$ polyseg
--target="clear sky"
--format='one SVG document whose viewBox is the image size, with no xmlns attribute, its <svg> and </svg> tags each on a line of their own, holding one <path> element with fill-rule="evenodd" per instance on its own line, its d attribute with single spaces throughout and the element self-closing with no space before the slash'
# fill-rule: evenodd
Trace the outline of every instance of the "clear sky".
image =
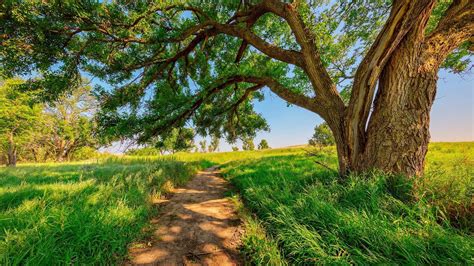
<svg viewBox="0 0 474 266">
<path fill-rule="evenodd" d="M 462 75 L 452 74 L 442 70 L 439 74 L 438 89 L 435 102 L 431 114 L 431 126 L 430 126 L 432 141 L 474 141 L 474 75 L 472 72 Z M 255 139 L 256 146 L 262 139 L 266 139 L 271 147 L 282 147 L 294 145 L 306 144 L 313 133 L 315 126 L 323 121 L 318 115 L 296 106 L 292 106 L 288 107 L 286 103 L 267 89 L 265 89 L 266 97 L 264 101 L 255 103 L 255 109 L 265 117 L 272 131 L 268 132 L 260 132 Z M 116 144 L 106 150 L 113 152 L 122 152 L 125 145 Z M 219 151 L 231 151 L 231 146 L 222 140 Z M 242 147 L 239 141 L 236 145 Z M 197 144 L 200 139 L 196 139 Z"/>
<path fill-rule="evenodd" d="M 432 141 L 474 141 L 474 75 L 472 72 L 462 75 L 452 74 L 442 70 L 439 74 L 438 87 L 436 98 L 431 114 L 431 124 L 430 128 Z M 302 144 L 306 144 L 313 133 L 315 125 L 321 123 L 322 119 L 317 115 L 311 112 L 296 106 L 287 107 L 285 102 L 273 94 L 266 90 L 266 97 L 264 101 L 255 104 L 256 111 L 260 113 L 266 118 L 271 129 L 271 132 L 262 132 L 258 134 L 255 142 L 256 146 L 262 138 L 266 139 L 271 147 L 281 147 Z M 231 145 L 222 142 L 220 149 L 222 151 L 227 151 L 231 150 Z"/>
</svg>

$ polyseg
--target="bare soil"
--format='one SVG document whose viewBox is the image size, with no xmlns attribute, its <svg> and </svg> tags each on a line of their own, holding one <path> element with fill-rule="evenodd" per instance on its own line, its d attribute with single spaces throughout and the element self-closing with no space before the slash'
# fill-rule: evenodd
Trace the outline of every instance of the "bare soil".
<svg viewBox="0 0 474 266">
<path fill-rule="evenodd" d="M 126 264 L 137 265 L 242 265 L 242 259 L 239 255 L 238 249 L 242 232 L 241 222 L 236 213 L 234 204 L 224 195 L 229 187 L 228 182 L 221 178 L 216 168 L 210 168 L 197 174 L 184 188 L 174 189 L 173 194 L 170 198 L 158 204 L 163 204 L 160 216 L 152 220 L 154 231 L 153 237 L 148 243 L 134 244 L 129 250 L 130 259 Z"/>
</svg>

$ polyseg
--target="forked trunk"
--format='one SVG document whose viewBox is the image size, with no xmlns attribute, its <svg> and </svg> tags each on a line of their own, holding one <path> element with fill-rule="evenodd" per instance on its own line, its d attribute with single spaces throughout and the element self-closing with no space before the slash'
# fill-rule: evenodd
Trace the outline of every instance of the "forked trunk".
<svg viewBox="0 0 474 266">
<path fill-rule="evenodd" d="M 350 154 L 351 148 L 346 139 L 342 138 L 338 142 L 338 146 L 341 174 L 346 174 L 350 172 L 364 172 L 374 169 L 378 169 L 388 173 L 395 173 L 410 176 L 419 176 L 423 174 L 424 164 L 430 138 L 429 128 L 430 118 L 430 111 L 435 97 L 437 78 L 436 71 L 421 71 L 417 64 L 412 62 L 410 54 L 396 53 L 384 69 L 380 78 L 377 92 L 373 106 L 373 111 L 369 119 L 364 138 L 361 142 L 363 147 L 358 154 Z"/>
</svg>

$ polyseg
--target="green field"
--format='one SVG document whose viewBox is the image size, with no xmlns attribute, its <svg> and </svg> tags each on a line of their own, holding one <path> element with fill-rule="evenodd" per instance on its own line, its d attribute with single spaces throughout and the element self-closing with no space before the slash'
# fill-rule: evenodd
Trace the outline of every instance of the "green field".
<svg viewBox="0 0 474 266">
<path fill-rule="evenodd" d="M 198 169 L 221 163 L 225 177 L 233 183 L 242 200 L 239 204 L 246 226 L 242 251 L 253 264 L 322 264 L 331 263 L 354 264 L 472 264 L 474 256 L 473 194 L 474 190 L 474 143 L 466 143 L 439 143 L 431 144 L 427 160 L 427 169 L 424 177 L 416 180 L 384 175 L 375 172 L 364 176 L 352 176 L 344 180 L 337 179 L 334 172 L 314 163 L 315 159 L 335 169 L 337 161 L 333 148 L 328 148 L 315 157 L 308 157 L 302 147 L 260 151 L 205 154 L 179 154 L 165 157 L 117 157 L 98 161 L 57 164 L 24 164 L 14 168 L 0 168 L 0 235 L 0 264 L 29 264 L 33 265 L 70 264 L 103 264 L 118 263 L 126 258 L 127 244 L 148 235 L 147 222 L 156 212 L 152 201 L 174 186 L 183 185 Z"/>
<path fill-rule="evenodd" d="M 19 264 L 42 265 L 73 264 L 105 264 L 122 260 L 127 252 L 127 244 L 133 240 L 142 237 L 146 232 L 146 225 L 156 210 L 152 204 L 153 199 L 175 186 L 183 185 L 202 166 L 198 163 L 182 162 L 165 159 L 156 159 L 152 161 L 144 159 L 110 159 L 97 163 L 33 164 L 20 165 L 15 168 L 0 168 L 0 253 L 0 265 Z"/>
<path fill-rule="evenodd" d="M 315 159 L 336 168 L 335 154 L 329 149 L 316 158 L 309 158 L 302 154 L 275 156 L 231 162 L 224 167 L 226 177 L 234 183 L 240 193 L 245 205 L 258 218 L 249 220 L 251 230 L 244 239 L 244 250 L 248 259 L 257 264 L 386 264 L 472 264 L 474 256 L 474 215 L 473 211 L 474 173 L 474 143 L 435 143 L 430 146 L 426 176 L 414 182 L 397 176 L 389 177 L 376 172 L 363 176 L 352 176 L 342 181 L 338 180 L 333 172 L 313 163 Z M 267 235 L 263 234 L 258 227 L 266 229 Z"/>
</svg>

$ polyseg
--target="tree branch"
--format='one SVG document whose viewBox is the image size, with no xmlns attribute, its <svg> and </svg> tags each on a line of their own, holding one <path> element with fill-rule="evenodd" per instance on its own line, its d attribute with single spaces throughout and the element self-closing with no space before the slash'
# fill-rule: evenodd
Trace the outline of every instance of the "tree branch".
<svg viewBox="0 0 474 266">
<path fill-rule="evenodd" d="M 309 78 L 318 97 L 321 97 L 321 103 L 335 112 L 340 113 L 344 110 L 344 104 L 337 91 L 337 89 L 331 78 L 323 64 L 313 34 L 305 24 L 298 12 L 297 0 L 291 4 L 286 4 L 279 1 L 271 0 L 273 1 L 265 1 L 266 6 L 270 11 L 286 20 L 295 36 L 296 40 L 301 47 L 302 51 L 303 67 Z"/>
<path fill-rule="evenodd" d="M 319 98 L 311 98 L 299 93 L 294 92 L 289 89 L 285 87 L 280 83 L 272 78 L 268 77 L 260 77 L 248 76 L 243 78 L 245 82 L 247 82 L 265 85 L 274 93 L 289 103 L 296 105 L 311 111 L 319 114 L 323 116 L 327 113 L 323 106 L 322 106 Z"/>
<path fill-rule="evenodd" d="M 465 41 L 470 41 L 474 43 L 474 1 L 470 0 L 454 0 L 439 23 L 436 29 L 427 37 L 422 50 L 423 53 L 421 57 L 423 61 L 420 71 L 427 71 L 435 69 L 439 66 L 452 51 Z"/>
<path fill-rule="evenodd" d="M 323 107 L 318 105 L 318 100 L 292 91 L 285 87 L 277 81 L 269 77 L 261 77 L 237 75 L 235 76 L 229 77 L 223 81 L 219 82 L 217 86 L 207 89 L 193 97 L 194 101 L 190 106 L 186 108 L 180 113 L 159 127 L 154 129 L 151 133 L 153 135 L 159 134 L 163 129 L 175 126 L 179 123 L 190 118 L 202 104 L 203 104 L 213 95 L 219 92 L 225 88 L 231 85 L 243 82 L 257 84 L 249 88 L 245 91 L 243 96 L 237 101 L 237 105 L 241 103 L 249 96 L 250 92 L 258 90 L 266 86 L 270 88 L 270 90 L 286 101 L 317 113 L 325 113 Z"/>
<path fill-rule="evenodd" d="M 235 25 L 225 24 L 220 24 L 216 22 L 213 22 L 213 26 L 218 32 L 232 36 L 237 37 L 247 42 L 253 46 L 258 50 L 268 56 L 275 59 L 291 64 L 298 66 L 303 68 L 302 59 L 301 53 L 297 51 L 284 49 L 277 46 L 269 43 L 265 41 L 255 34 L 248 28 L 243 28 Z"/>
</svg>

